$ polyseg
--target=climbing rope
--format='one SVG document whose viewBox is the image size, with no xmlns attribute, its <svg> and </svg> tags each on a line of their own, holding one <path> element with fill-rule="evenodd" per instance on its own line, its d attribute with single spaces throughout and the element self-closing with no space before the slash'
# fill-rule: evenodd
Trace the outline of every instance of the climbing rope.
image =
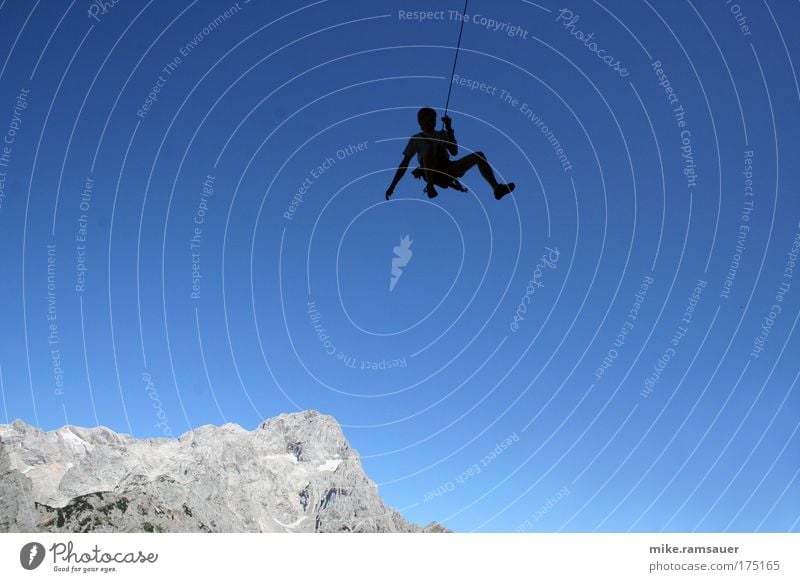
<svg viewBox="0 0 800 582">
<path fill-rule="evenodd" d="M 462 16 L 460 29 L 451 75 L 447 99 L 444 114 L 446 117 L 449 107 L 449 103 L 451 95 L 454 76 L 456 70 L 456 66 L 459 54 L 464 25 L 466 17 L 466 13 L 469 0 L 465 0 Z"/>
</svg>

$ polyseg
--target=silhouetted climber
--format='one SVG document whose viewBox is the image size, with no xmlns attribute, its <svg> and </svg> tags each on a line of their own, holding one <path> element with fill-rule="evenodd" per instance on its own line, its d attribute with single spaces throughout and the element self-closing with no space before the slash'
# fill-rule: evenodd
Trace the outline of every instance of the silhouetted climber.
<svg viewBox="0 0 800 582">
<path fill-rule="evenodd" d="M 436 132 L 436 111 L 427 107 L 419 110 L 417 117 L 422 131 L 412 136 L 403 152 L 403 158 L 389 187 L 386 192 L 386 200 L 390 199 L 397 184 L 405 174 L 412 157 L 416 154 L 420 167 L 412 172 L 415 178 L 424 178 L 426 184 L 425 191 L 430 199 L 437 196 L 436 186 L 445 188 L 450 187 L 463 192 L 468 191 L 457 180 L 476 164 L 481 174 L 491 187 L 497 200 L 514 190 L 515 183 L 502 184 L 498 183 L 491 167 L 482 152 L 476 152 L 456 160 L 450 160 L 448 153 L 454 156 L 459 152 L 451 123 L 451 118 L 445 115 L 442 119 L 445 129 Z"/>
</svg>

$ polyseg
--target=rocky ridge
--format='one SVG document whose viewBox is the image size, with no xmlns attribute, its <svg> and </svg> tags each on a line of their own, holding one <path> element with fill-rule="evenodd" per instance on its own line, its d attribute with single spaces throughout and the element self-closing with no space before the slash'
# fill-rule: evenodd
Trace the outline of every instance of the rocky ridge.
<svg viewBox="0 0 800 582">
<path fill-rule="evenodd" d="M 137 439 L 100 427 L 90 429 L 68 426 L 47 433 L 20 421 L 0 426 L 0 531 L 11 532 L 441 532 L 449 530 L 435 522 L 424 528 L 410 522 L 382 501 L 375 484 L 365 475 L 357 452 L 351 448 L 336 420 L 313 410 L 269 418 L 251 432 L 233 424 L 201 427 L 176 439 Z"/>
</svg>

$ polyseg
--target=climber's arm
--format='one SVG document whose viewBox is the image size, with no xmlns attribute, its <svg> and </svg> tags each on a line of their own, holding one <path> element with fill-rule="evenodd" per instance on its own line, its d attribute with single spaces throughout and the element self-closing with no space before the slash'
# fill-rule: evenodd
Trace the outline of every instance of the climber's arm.
<svg viewBox="0 0 800 582">
<path fill-rule="evenodd" d="M 410 162 L 413 157 L 413 154 L 409 155 L 404 155 L 404 156 L 398 167 L 394 177 L 389 187 L 386 192 L 386 199 L 388 200 L 391 196 L 397 184 L 402 179 L 406 172 L 408 168 Z"/>
<path fill-rule="evenodd" d="M 446 147 L 451 156 L 456 156 L 458 153 L 458 147 L 457 143 L 452 126 L 452 121 L 450 117 L 445 115 L 442 118 L 445 128 L 444 132 L 446 137 L 444 138 Z"/>
</svg>

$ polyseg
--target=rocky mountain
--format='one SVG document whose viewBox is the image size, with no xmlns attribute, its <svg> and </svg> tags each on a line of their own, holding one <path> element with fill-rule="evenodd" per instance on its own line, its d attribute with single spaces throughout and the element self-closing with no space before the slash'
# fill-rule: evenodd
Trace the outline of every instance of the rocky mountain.
<svg viewBox="0 0 800 582">
<path fill-rule="evenodd" d="M 350 447 L 336 419 L 312 410 L 270 418 L 250 432 L 234 424 L 201 427 L 176 439 L 137 439 L 100 427 L 91 429 L 68 426 L 47 433 L 20 421 L 0 426 L 0 532 L 439 532 L 448 530 L 435 522 L 424 528 L 406 521 L 400 513 L 383 503 L 375 484 L 365 475 L 357 452 Z"/>
</svg>

